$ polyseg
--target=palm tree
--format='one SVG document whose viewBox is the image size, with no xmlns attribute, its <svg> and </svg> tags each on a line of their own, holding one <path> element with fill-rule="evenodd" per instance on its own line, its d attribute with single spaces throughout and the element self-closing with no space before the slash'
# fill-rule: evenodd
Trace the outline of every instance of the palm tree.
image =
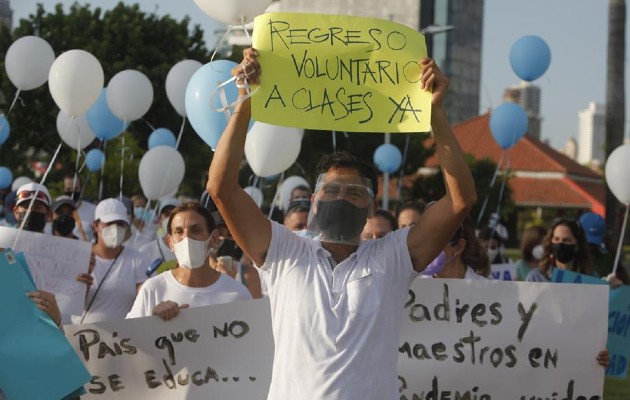
<svg viewBox="0 0 630 400">
<path fill-rule="evenodd" d="M 623 144 L 625 124 L 625 41 L 626 7 L 625 0 L 609 0 L 608 29 L 607 72 L 606 103 L 606 116 L 605 120 L 606 132 L 606 156 L 608 157 L 614 149 Z M 606 188 L 606 223 L 615 237 L 619 230 L 620 205 L 610 190 Z"/>
</svg>

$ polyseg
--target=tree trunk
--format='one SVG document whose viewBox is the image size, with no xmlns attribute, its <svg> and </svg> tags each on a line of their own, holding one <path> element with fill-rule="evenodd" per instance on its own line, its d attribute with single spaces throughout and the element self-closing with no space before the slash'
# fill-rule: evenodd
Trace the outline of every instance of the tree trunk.
<svg viewBox="0 0 630 400">
<path fill-rule="evenodd" d="M 606 107 L 606 117 L 605 121 L 606 131 L 606 145 L 605 150 L 607 158 L 617 147 L 623 144 L 625 124 L 625 41 L 626 7 L 625 0 L 609 0 L 608 32 L 607 68 Z M 620 214 L 621 206 L 610 190 L 606 186 L 606 224 L 613 237 L 618 237 L 620 226 Z"/>
</svg>

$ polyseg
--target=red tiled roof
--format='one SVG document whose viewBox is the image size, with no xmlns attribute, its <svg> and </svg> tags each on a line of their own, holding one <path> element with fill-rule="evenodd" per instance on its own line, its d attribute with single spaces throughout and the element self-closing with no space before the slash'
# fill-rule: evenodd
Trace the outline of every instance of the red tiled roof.
<svg viewBox="0 0 630 400">
<path fill-rule="evenodd" d="M 541 172 L 558 172 L 592 178 L 601 179 L 601 175 L 579 164 L 528 134 L 526 134 L 515 146 L 507 151 L 510 161 L 510 169 L 522 171 Z M 497 164 L 503 151 L 496 143 L 489 129 L 490 114 L 488 113 L 460 123 L 453 127 L 454 133 L 464 152 L 473 156 L 477 159 L 489 158 Z M 438 156 L 435 154 L 425 162 L 427 167 L 438 167 Z M 432 146 L 434 141 L 430 138 L 425 145 Z"/>
<path fill-rule="evenodd" d="M 528 134 L 526 134 L 515 146 L 506 152 L 510 160 L 510 170 L 522 172 L 550 172 L 562 175 L 556 178 L 544 178 L 515 176 L 509 179 L 509 183 L 512 190 L 512 197 L 516 205 L 527 206 L 567 207 L 589 208 L 600 214 L 604 213 L 605 190 L 603 176 L 592 170 L 579 164 Z M 490 113 L 467 120 L 453 127 L 454 133 L 464 152 L 478 159 L 489 158 L 498 164 L 503 151 L 496 143 L 489 129 Z M 427 160 L 426 167 L 436 168 L 440 165 L 436 154 Z M 433 138 L 426 141 L 425 146 L 433 146 Z"/>
</svg>

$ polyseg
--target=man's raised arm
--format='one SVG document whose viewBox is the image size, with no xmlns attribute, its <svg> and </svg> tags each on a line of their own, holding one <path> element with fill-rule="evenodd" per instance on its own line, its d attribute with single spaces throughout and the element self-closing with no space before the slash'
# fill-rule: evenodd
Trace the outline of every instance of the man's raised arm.
<svg viewBox="0 0 630 400">
<path fill-rule="evenodd" d="M 434 61 L 430 59 L 425 59 L 421 62 L 423 66 L 422 83 L 424 88 L 433 88 L 431 124 L 436 148 L 444 178 L 446 189 L 446 195 L 432 206 L 423 214 L 419 223 L 412 228 L 408 236 L 408 245 L 413 265 L 417 271 L 421 271 L 441 252 L 451 239 L 453 234 L 475 203 L 477 198 L 474 182 L 464 154 L 453 134 L 447 119 L 443 104 L 448 85 L 448 80 L 438 68 Z"/>
<path fill-rule="evenodd" d="M 271 239 L 271 224 L 247 193 L 239 186 L 238 179 L 239 168 L 244 154 L 244 145 L 251 115 L 251 106 L 250 99 L 246 99 L 237 106 L 230 119 L 219 141 L 210 166 L 208 181 L 206 189 L 215 202 L 231 233 L 238 244 L 258 266 L 263 265 Z M 245 49 L 244 54 L 244 60 L 231 73 L 236 76 L 241 96 L 245 94 L 243 87 L 245 76 L 249 83 L 259 84 L 260 66 L 257 60 L 257 52 L 253 49 Z"/>
</svg>

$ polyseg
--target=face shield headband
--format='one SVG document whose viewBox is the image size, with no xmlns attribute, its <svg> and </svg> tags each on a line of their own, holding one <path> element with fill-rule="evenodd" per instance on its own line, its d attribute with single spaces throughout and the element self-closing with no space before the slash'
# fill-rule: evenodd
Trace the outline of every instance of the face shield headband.
<svg viewBox="0 0 630 400">
<path fill-rule="evenodd" d="M 362 240 L 360 236 L 368 218 L 372 217 L 374 196 L 371 183 L 368 179 L 355 175 L 340 175 L 330 178 L 326 178 L 326 173 L 319 176 L 313 197 L 313 203 L 309 212 L 307 229 L 310 237 L 325 242 L 339 243 L 357 245 Z"/>
</svg>

